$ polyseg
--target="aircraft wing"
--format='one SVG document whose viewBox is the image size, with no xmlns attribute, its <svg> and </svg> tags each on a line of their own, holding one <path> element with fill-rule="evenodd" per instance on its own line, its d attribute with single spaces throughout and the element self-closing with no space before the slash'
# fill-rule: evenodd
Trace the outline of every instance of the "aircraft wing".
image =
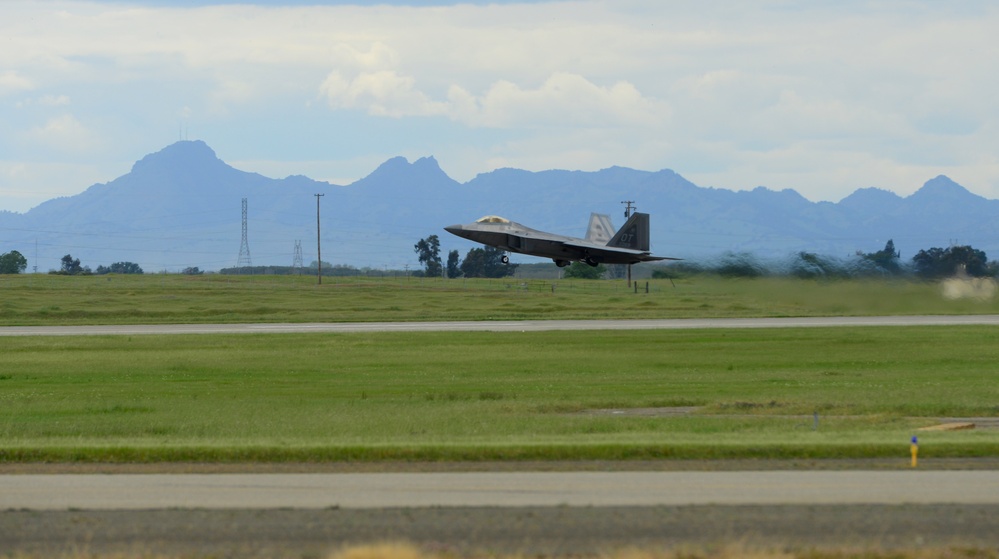
<svg viewBox="0 0 999 559">
<path fill-rule="evenodd" d="M 566 241 L 563 244 L 572 250 L 581 252 L 599 262 L 612 264 L 617 263 L 632 263 L 652 261 L 671 260 L 682 260 L 678 258 L 656 256 L 644 251 L 619 247 L 614 247 L 587 242 Z"/>
</svg>

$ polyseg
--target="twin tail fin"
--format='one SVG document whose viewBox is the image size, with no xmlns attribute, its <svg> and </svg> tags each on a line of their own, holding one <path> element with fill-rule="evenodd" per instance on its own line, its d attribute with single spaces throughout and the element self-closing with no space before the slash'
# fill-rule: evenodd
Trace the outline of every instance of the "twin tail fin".
<svg viewBox="0 0 999 559">
<path fill-rule="evenodd" d="M 650 252 L 650 225 L 649 214 L 636 212 L 627 221 L 615 234 L 605 246 L 619 248 L 624 248 L 646 252 Z"/>
</svg>

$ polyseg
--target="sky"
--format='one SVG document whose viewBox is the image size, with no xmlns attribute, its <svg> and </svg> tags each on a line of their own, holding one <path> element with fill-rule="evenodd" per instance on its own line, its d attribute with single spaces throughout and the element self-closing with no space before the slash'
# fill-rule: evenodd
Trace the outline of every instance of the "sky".
<svg viewBox="0 0 999 559">
<path fill-rule="evenodd" d="M 905 196 L 942 173 L 983 197 L 999 198 L 999 4 L 993 1 L 845 0 L 587 0 L 511 2 L 390 1 L 382 3 L 122 0 L 105 1 L 5 0 L 0 3 L 0 210 L 23 212 L 50 198 L 73 195 L 127 173 L 135 161 L 180 139 L 203 140 L 230 166 L 276 178 L 299 174 L 344 185 L 365 176 L 388 158 L 434 156 L 448 175 L 462 182 L 498 168 L 596 170 L 616 165 L 651 171 L 669 168 L 702 187 L 794 189 L 810 200 L 838 201 L 860 187 L 878 187 Z"/>
</svg>

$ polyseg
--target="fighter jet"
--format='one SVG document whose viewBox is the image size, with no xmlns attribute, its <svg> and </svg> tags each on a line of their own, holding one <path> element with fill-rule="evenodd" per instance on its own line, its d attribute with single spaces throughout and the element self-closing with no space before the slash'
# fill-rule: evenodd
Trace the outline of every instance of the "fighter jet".
<svg viewBox="0 0 999 559">
<path fill-rule="evenodd" d="M 578 238 L 539 231 L 501 217 L 492 215 L 483 217 L 471 224 L 450 226 L 443 228 L 452 234 L 508 252 L 551 258 L 557 266 L 564 267 L 575 261 L 581 261 L 593 266 L 601 264 L 632 264 L 642 262 L 680 259 L 652 255 L 650 251 L 649 214 L 635 212 L 606 244 Z M 509 257 L 504 253 L 502 262 L 509 263 Z"/>
</svg>

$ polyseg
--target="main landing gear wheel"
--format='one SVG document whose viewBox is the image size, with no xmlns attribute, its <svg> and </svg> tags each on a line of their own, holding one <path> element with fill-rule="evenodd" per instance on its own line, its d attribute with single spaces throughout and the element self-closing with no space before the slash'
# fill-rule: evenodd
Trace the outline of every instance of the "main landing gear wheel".
<svg viewBox="0 0 999 559">
<path fill-rule="evenodd" d="M 509 264 L 509 258 L 508 256 L 504 254 L 501 258 L 502 263 L 505 264 Z"/>
<path fill-rule="evenodd" d="M 557 260 L 557 259 L 553 262 L 558 266 L 556 267 L 562 268 L 567 266 L 571 263 L 570 262 L 566 260 Z"/>
<path fill-rule="evenodd" d="M 592 257 L 587 257 L 586 259 L 585 257 L 585 262 L 592 267 L 595 267 L 599 265 L 598 261 Z"/>
</svg>

